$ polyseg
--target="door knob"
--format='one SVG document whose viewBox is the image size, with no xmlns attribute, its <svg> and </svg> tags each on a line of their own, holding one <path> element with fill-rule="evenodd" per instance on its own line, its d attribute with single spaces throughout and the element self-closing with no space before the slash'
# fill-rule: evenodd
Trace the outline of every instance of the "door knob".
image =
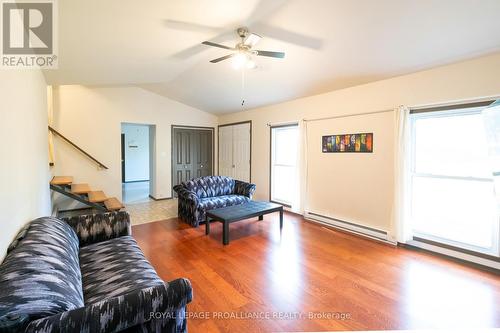
<svg viewBox="0 0 500 333">
<path fill-rule="evenodd" d="M 200 165 L 201 168 L 203 168 L 203 165 Z"/>
</svg>

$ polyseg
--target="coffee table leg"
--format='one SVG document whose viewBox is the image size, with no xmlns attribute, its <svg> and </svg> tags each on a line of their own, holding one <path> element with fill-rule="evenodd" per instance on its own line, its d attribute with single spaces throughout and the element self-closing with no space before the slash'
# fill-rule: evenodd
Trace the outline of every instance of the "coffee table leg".
<svg viewBox="0 0 500 333">
<path fill-rule="evenodd" d="M 224 245 L 228 245 L 229 243 L 229 223 L 224 221 L 223 224 L 223 243 Z"/>
<path fill-rule="evenodd" d="M 283 227 L 283 208 L 281 208 L 279 212 L 280 216 L 280 229 L 284 228 Z"/>
<path fill-rule="evenodd" d="M 206 218 L 205 225 L 205 231 L 206 235 L 209 235 L 210 231 L 210 217 L 207 216 Z"/>
<path fill-rule="evenodd" d="M 259 221 L 262 221 L 263 219 L 263 215 L 260 215 L 258 218 Z"/>
</svg>

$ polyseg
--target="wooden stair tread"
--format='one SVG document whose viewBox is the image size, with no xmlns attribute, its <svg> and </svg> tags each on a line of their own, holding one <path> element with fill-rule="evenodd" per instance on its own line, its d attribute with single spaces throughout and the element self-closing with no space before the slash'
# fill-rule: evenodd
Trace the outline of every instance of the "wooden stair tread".
<svg viewBox="0 0 500 333">
<path fill-rule="evenodd" d="M 71 192 L 77 194 L 86 194 L 92 191 L 89 185 L 87 184 L 72 184 L 71 187 Z"/>
<path fill-rule="evenodd" d="M 88 192 L 88 197 L 90 202 L 97 203 L 106 201 L 108 199 L 103 191 L 92 191 Z"/>
<path fill-rule="evenodd" d="M 73 177 L 71 176 L 54 176 L 50 183 L 52 185 L 70 185 L 73 181 Z"/>
<path fill-rule="evenodd" d="M 125 207 L 123 205 L 117 198 L 114 197 L 107 199 L 104 203 L 107 209 L 111 211 L 118 210 L 119 210 Z"/>
</svg>

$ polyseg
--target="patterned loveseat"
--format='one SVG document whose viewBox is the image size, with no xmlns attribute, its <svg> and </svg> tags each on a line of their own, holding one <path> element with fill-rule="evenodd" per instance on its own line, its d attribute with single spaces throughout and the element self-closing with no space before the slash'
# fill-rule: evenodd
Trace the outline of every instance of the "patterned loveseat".
<svg viewBox="0 0 500 333">
<path fill-rule="evenodd" d="M 0 332 L 139 332 L 186 332 L 185 312 L 187 303 L 192 300 L 192 290 L 189 280 L 179 279 L 166 283 L 160 279 L 130 234 L 129 215 L 125 212 L 116 212 L 75 217 L 65 220 L 49 217 L 34 220 L 20 232 L 9 248 L 8 253 L 0 267 Z"/>
<path fill-rule="evenodd" d="M 221 176 L 205 176 L 207 177 L 196 178 L 173 187 L 178 196 L 178 213 L 180 218 L 195 227 L 201 222 L 205 222 L 205 212 L 208 210 L 223 207 L 241 204 L 251 200 L 256 187 L 256 185 L 233 179 L 229 177 Z"/>
</svg>

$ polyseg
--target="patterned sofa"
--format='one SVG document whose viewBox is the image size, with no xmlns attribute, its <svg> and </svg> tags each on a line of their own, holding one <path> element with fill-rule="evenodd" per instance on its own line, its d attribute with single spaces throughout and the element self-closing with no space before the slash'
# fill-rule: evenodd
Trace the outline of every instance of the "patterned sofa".
<svg viewBox="0 0 500 333">
<path fill-rule="evenodd" d="M 241 204 L 251 200 L 257 185 L 233 179 L 229 177 L 221 176 L 205 176 L 207 177 L 196 178 L 173 187 L 178 196 L 178 213 L 180 218 L 196 228 L 201 222 L 205 222 L 205 212 L 208 210 L 223 207 Z"/>
<path fill-rule="evenodd" d="M 36 219 L 21 231 L 9 247 L 8 253 L 0 267 L 0 332 L 186 332 L 186 304 L 192 300 L 192 290 L 189 280 L 179 279 L 167 283 L 160 279 L 131 236 L 129 217 L 126 211 L 75 217 L 64 220 L 50 217 Z"/>
</svg>

